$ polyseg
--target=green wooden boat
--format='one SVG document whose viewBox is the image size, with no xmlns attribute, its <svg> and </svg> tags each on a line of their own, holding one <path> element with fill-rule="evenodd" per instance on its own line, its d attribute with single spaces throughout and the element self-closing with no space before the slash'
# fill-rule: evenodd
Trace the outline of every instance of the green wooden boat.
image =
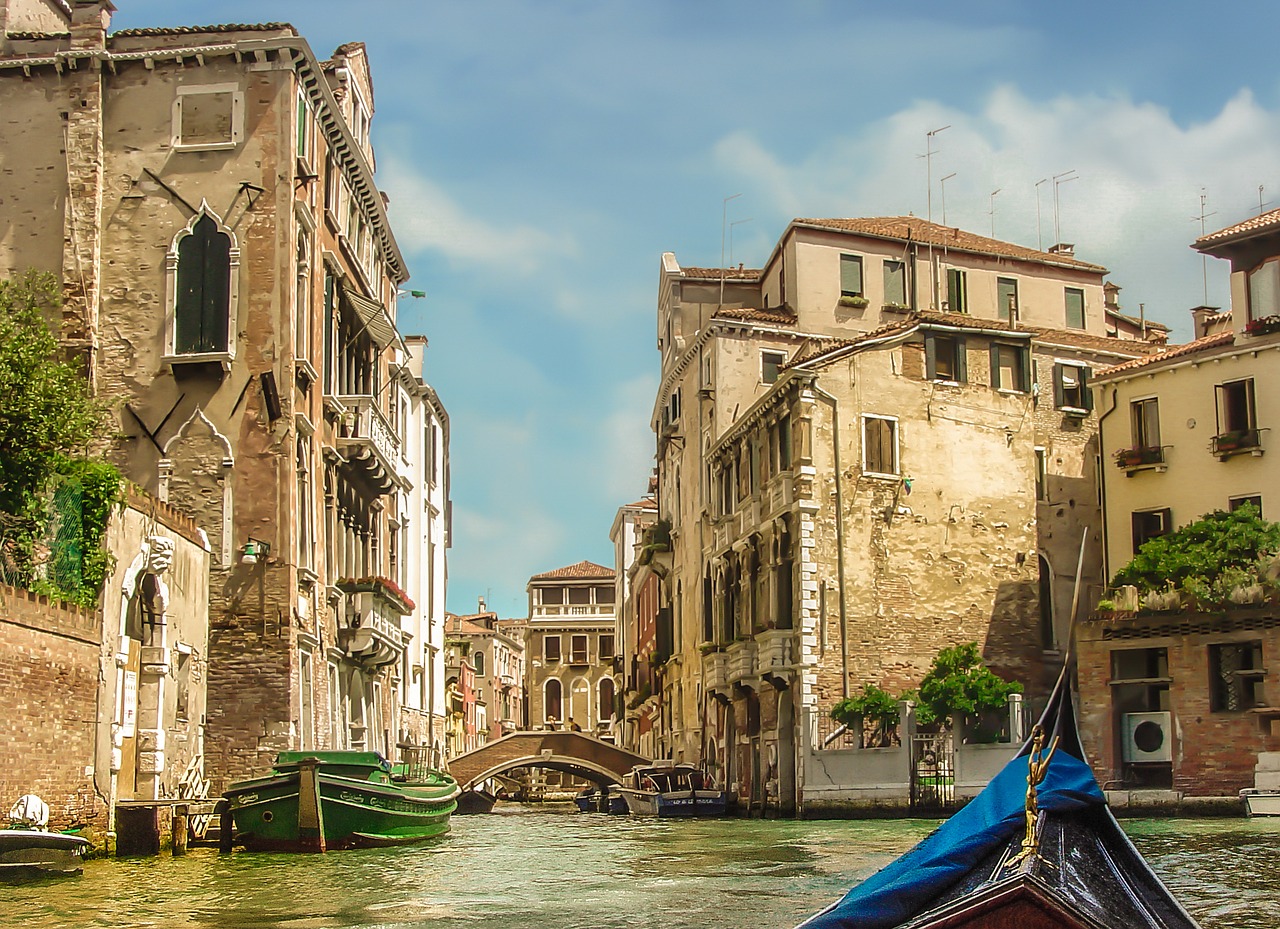
<svg viewBox="0 0 1280 929">
<path fill-rule="evenodd" d="M 447 832 L 460 790 L 449 773 L 426 766 L 419 751 L 401 749 L 407 759 L 394 765 L 377 752 L 335 751 L 281 752 L 270 775 L 234 784 L 226 792 L 235 828 L 236 842 L 252 850 L 321 852 L 341 848 L 389 846 L 419 842 Z"/>
</svg>

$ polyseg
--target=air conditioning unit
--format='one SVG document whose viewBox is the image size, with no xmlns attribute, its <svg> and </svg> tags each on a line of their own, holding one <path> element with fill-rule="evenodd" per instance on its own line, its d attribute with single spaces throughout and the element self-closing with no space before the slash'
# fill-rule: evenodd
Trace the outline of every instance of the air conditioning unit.
<svg viewBox="0 0 1280 929">
<path fill-rule="evenodd" d="M 1172 734 L 1171 714 L 1166 712 L 1125 713 L 1122 728 L 1122 757 L 1125 762 L 1168 762 L 1172 760 Z"/>
</svg>

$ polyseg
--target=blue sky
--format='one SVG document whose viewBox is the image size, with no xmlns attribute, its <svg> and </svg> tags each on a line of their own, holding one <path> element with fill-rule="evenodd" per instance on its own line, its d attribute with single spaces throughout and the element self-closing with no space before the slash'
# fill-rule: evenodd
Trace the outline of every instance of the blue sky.
<svg viewBox="0 0 1280 929">
<path fill-rule="evenodd" d="M 529 575 L 583 559 L 611 563 L 608 531 L 618 506 L 643 495 L 655 445 L 647 424 L 659 378 L 654 316 L 660 254 L 673 250 L 683 265 L 718 264 L 724 198 L 732 195 L 733 261 L 758 266 L 792 217 L 926 214 L 925 133 L 949 124 L 933 143 L 933 217 L 940 221 L 942 176 L 949 224 L 1031 246 L 1053 242 L 1053 184 L 1040 186 L 1041 232 L 1037 230 L 1035 181 L 1074 169 L 1079 178 L 1059 187 L 1059 229 L 1080 257 L 1109 267 L 1126 309 L 1172 325 L 1179 340 L 1188 337 L 1189 308 L 1205 300 L 1200 257 L 1187 247 L 1198 234 L 1202 192 L 1211 231 L 1257 213 L 1259 200 L 1280 207 L 1280 72 L 1271 66 L 1280 4 L 1045 4 L 1018 2 L 893 3 L 820 0 L 428 2 L 118 0 L 112 28 L 287 20 L 325 57 L 343 41 L 364 41 L 371 56 L 376 95 L 374 131 L 380 185 L 391 195 L 391 218 L 423 300 L 402 303 L 401 329 L 429 336 L 428 376 L 451 412 L 454 528 L 448 607 L 469 613 L 480 595 L 504 616 L 524 615 Z M 1209 263 L 1208 303 L 1226 305 L 1226 267 Z"/>
</svg>

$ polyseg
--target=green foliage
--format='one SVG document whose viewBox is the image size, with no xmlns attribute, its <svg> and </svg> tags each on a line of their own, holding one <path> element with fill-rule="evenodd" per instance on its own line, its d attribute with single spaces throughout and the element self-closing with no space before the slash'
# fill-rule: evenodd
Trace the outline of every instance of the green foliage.
<svg viewBox="0 0 1280 929">
<path fill-rule="evenodd" d="M 1235 588 L 1259 584 L 1264 576 L 1264 562 L 1280 550 L 1280 524 L 1264 521 L 1255 507 L 1246 504 L 1233 511 L 1216 511 L 1169 534 L 1151 539 L 1142 546 L 1129 564 L 1116 574 L 1112 582 L 1114 586 L 1132 585 L 1147 593 L 1172 587 L 1190 595 L 1202 603 L 1226 604 Z"/>
<path fill-rule="evenodd" d="M 917 719 L 922 724 L 951 721 L 953 725 L 961 717 L 978 715 L 985 711 L 1002 709 L 1007 705 L 1009 694 L 1022 692 L 1022 684 L 1015 682 L 1007 682 L 993 673 L 983 663 L 975 641 L 940 650 L 929 671 L 922 680 L 917 692 L 918 704 Z"/>
<path fill-rule="evenodd" d="M 845 698 L 835 704 L 830 714 L 833 719 L 855 730 L 861 730 L 864 744 L 870 746 L 885 746 L 891 743 L 894 728 L 900 723 L 900 700 L 873 683 L 866 683 L 859 695 Z"/>
<path fill-rule="evenodd" d="M 89 445 L 105 426 L 104 407 L 94 399 L 87 381 L 78 367 L 60 359 L 59 346 L 50 321 L 56 319 L 60 301 L 57 283 L 51 275 L 30 271 L 11 280 L 0 280 L 0 527 L 2 572 L 9 582 L 93 606 L 96 602 L 98 589 L 111 564 L 100 543 L 109 513 L 120 495 L 120 473 L 106 463 L 86 458 Z M 71 568 L 60 574 L 58 570 L 69 554 Z M 51 529 L 59 535 L 51 542 Z"/>
<path fill-rule="evenodd" d="M 1114 601 L 1109 599 L 1100 599 L 1097 604 L 1096 609 L 1100 612 L 1110 612 L 1116 610 L 1116 605 Z"/>
</svg>

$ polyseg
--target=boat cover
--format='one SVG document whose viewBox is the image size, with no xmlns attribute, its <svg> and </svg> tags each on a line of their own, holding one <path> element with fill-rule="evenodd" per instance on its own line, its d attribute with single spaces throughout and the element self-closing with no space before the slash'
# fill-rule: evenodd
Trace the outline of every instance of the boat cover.
<svg viewBox="0 0 1280 929">
<path fill-rule="evenodd" d="M 1196 925 L 1153 874 L 1113 818 L 1081 749 L 1070 692 L 1063 675 L 1040 722 L 1046 732 L 1045 753 L 1055 735 L 1059 741 L 1037 793 L 1039 848 L 1035 856 L 1016 868 L 1005 865 L 1020 849 L 1025 834 L 1027 782 L 1031 740 L 988 785 L 985 790 L 911 850 L 857 886 L 836 903 L 801 924 L 801 929 L 899 929 L 926 924 L 982 894 L 1027 881 L 1043 896 L 1107 929 L 1195 929 Z"/>
</svg>

